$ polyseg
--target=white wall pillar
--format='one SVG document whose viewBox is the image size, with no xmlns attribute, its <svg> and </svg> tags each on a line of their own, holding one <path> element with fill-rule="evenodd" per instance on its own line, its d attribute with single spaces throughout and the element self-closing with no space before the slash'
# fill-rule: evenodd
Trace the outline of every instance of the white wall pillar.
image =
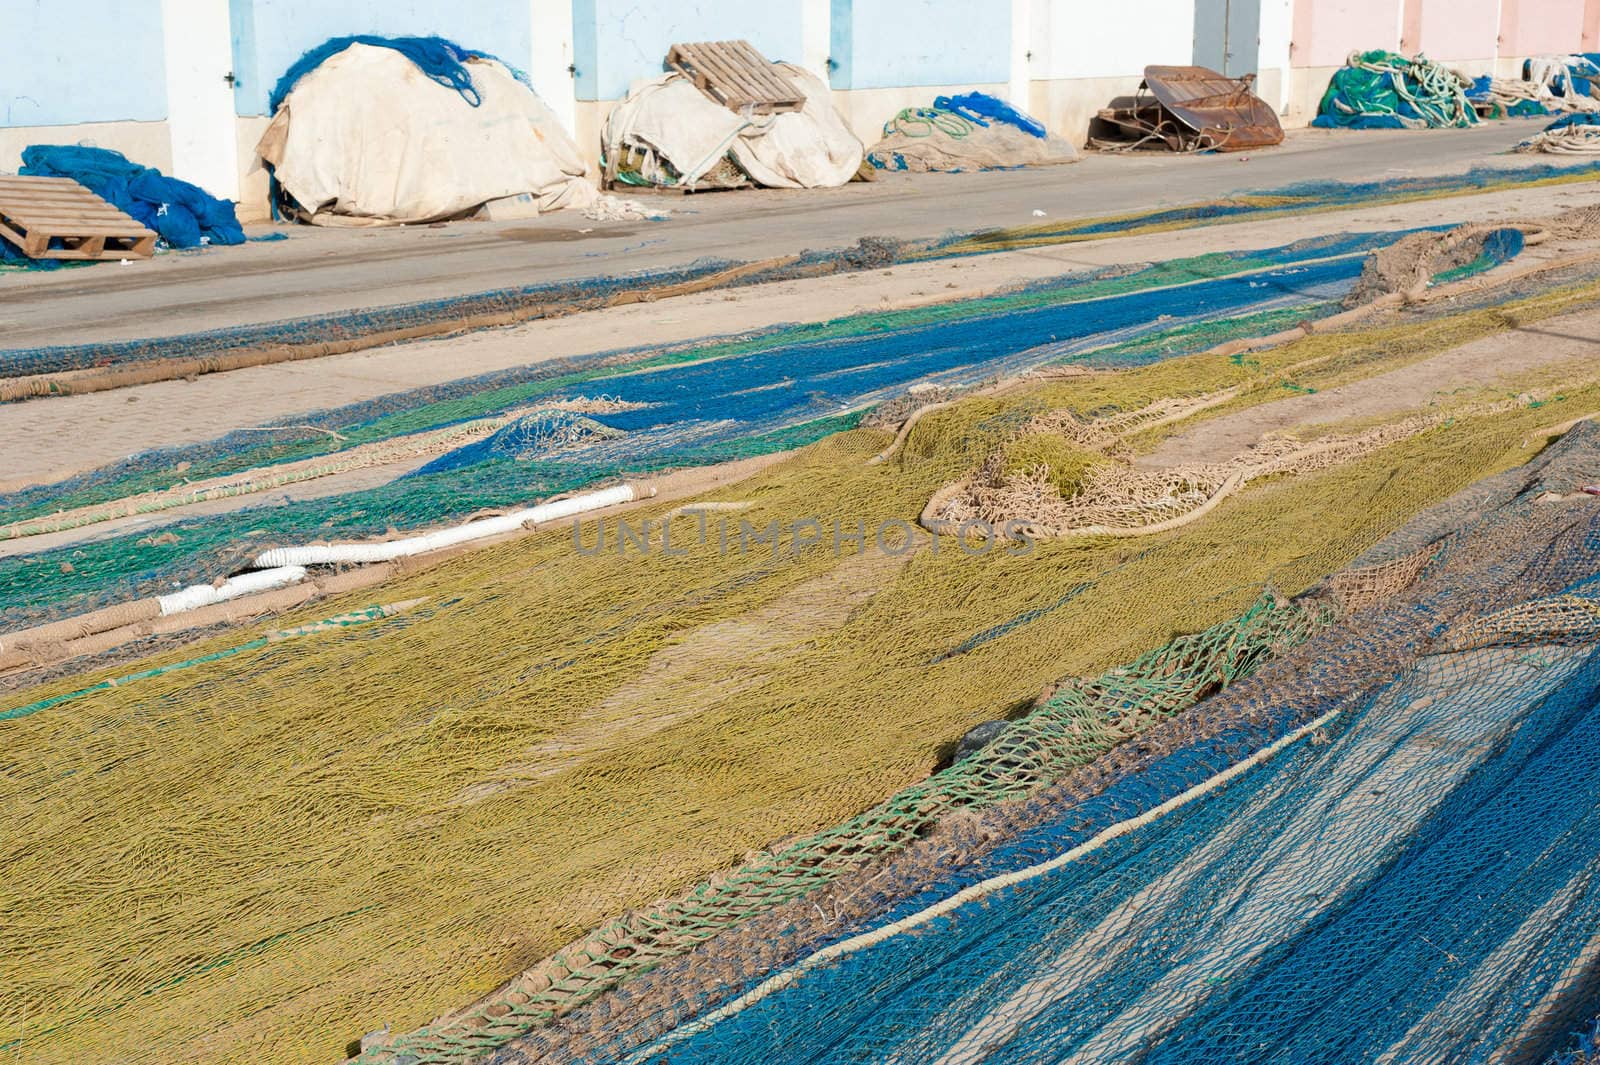
<svg viewBox="0 0 1600 1065">
<path fill-rule="evenodd" d="M 237 201 L 239 195 L 238 152 L 233 88 L 227 77 L 232 72 L 232 48 L 228 0 L 161 0 L 172 175 L 199 185 L 214 196 Z"/>
<path fill-rule="evenodd" d="M 536 93 L 549 106 L 568 133 L 576 138 L 576 84 L 570 69 L 573 63 L 573 0 L 530 0 L 529 17 L 530 21 L 531 53 L 528 62 L 528 74 Z"/>
<path fill-rule="evenodd" d="M 831 50 L 831 0 L 800 0 L 802 51 L 800 63 L 804 68 L 817 76 L 826 84 L 830 84 L 829 71 L 827 65 Z"/>
<path fill-rule="evenodd" d="M 1026 112 L 1030 109 L 1031 64 L 1029 57 L 1032 45 L 1032 0 L 1011 0 L 1010 37 L 1010 69 L 1008 89 L 1010 103 L 1019 110 Z"/>
</svg>

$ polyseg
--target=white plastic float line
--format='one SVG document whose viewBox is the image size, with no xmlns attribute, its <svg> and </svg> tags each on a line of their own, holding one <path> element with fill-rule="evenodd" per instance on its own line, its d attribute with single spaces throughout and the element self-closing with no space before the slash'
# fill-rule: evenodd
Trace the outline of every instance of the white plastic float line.
<svg viewBox="0 0 1600 1065">
<path fill-rule="evenodd" d="M 217 585 L 206 584 L 190 586 L 177 592 L 159 597 L 160 616 L 166 617 L 219 603 L 245 595 L 267 591 L 300 582 L 307 577 L 306 567 L 298 565 L 288 565 L 274 568 L 254 571 L 230 578 Z"/>
<path fill-rule="evenodd" d="M 347 560 L 354 549 L 372 552 L 371 561 L 384 562 L 431 552 L 518 530 L 522 527 L 657 495 L 656 485 L 625 485 L 528 508 L 503 517 L 473 522 L 459 528 L 388 543 L 288 549 L 264 553 L 253 562 L 254 570 L 217 584 L 195 585 L 164 596 L 145 598 L 0 637 L 0 672 L 15 666 L 5 664 L 5 651 L 14 653 L 53 643 L 74 641 L 211 606 L 242 597 L 287 587 L 307 579 L 305 566 Z M 274 557 L 289 551 L 300 557 L 289 559 Z"/>
<path fill-rule="evenodd" d="M 673 1030 L 648 1047 L 627 1056 L 622 1065 L 637 1065 L 733 1016 L 765 998 L 794 984 L 806 971 L 873 946 L 939 918 L 971 902 L 1023 882 L 1044 876 L 1206 795 L 1277 754 L 1290 745 L 1332 722 L 1342 711 L 1336 708 L 1287 734 L 1238 763 L 1140 815 L 1110 827 L 1089 840 L 1045 862 L 984 880 L 920 911 L 885 926 L 842 941 L 810 955 L 781 973 L 775 974 L 745 994 L 701 1018 Z"/>
<path fill-rule="evenodd" d="M 540 524 L 655 495 L 654 486 L 638 489 L 629 483 L 615 487 L 549 502 L 500 516 L 471 522 L 452 528 L 398 540 L 375 543 L 307 546 L 273 549 L 258 556 L 252 565 L 263 570 L 282 567 L 384 562 L 513 532 L 528 524 Z"/>
</svg>

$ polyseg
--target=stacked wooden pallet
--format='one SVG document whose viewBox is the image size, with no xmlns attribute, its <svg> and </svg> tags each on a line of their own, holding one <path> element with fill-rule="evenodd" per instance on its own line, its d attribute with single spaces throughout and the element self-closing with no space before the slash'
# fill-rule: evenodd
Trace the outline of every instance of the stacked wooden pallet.
<svg viewBox="0 0 1600 1065">
<path fill-rule="evenodd" d="M 749 111 L 755 115 L 798 111 L 804 106 L 805 95 L 746 40 L 676 44 L 670 48 L 666 61 L 668 67 L 684 74 L 707 96 L 737 112 Z"/>
<path fill-rule="evenodd" d="M 0 238 L 17 246 L 29 258 L 84 260 L 150 258 L 158 235 L 72 179 L 53 177 L 0 177 Z"/>
</svg>

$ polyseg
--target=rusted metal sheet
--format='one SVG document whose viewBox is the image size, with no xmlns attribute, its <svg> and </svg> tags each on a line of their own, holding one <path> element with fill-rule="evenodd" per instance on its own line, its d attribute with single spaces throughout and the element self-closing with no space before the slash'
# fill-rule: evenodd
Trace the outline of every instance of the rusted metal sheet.
<svg viewBox="0 0 1600 1065">
<path fill-rule="evenodd" d="M 1138 94 L 1123 106 L 1114 106 L 1099 112 L 1099 128 L 1107 135 L 1091 138 L 1093 146 L 1110 149 L 1159 148 L 1175 151 L 1212 150 L 1226 152 L 1276 145 L 1283 140 L 1283 130 L 1273 109 L 1251 91 L 1253 76 L 1233 79 L 1207 68 L 1191 66 L 1148 66 Z"/>
</svg>

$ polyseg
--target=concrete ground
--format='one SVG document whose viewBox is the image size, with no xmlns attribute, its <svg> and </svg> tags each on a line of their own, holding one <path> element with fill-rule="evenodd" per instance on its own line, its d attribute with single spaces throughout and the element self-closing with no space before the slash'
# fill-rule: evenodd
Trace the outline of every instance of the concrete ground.
<svg viewBox="0 0 1600 1065">
<path fill-rule="evenodd" d="M 667 221 L 596 223 L 570 212 L 528 221 L 357 230 L 283 226 L 284 241 L 161 256 L 151 261 L 31 274 L 0 274 L 0 349 L 154 337 L 422 300 L 550 281 L 667 268 L 706 258 L 749 260 L 851 245 L 865 236 L 915 238 L 1034 223 L 1039 209 L 1052 219 L 1093 216 L 1186 203 L 1311 180 L 1361 181 L 1464 171 L 1474 165 L 1515 168 L 1550 163 L 1553 157 L 1504 154 L 1537 127 L 1536 121 L 1512 120 L 1465 130 L 1357 132 L 1301 130 L 1272 150 L 1234 155 L 1090 155 L 1071 167 L 949 175 L 884 174 L 876 182 L 812 191 L 751 190 L 696 195 L 636 194 L 673 212 Z"/>
</svg>

